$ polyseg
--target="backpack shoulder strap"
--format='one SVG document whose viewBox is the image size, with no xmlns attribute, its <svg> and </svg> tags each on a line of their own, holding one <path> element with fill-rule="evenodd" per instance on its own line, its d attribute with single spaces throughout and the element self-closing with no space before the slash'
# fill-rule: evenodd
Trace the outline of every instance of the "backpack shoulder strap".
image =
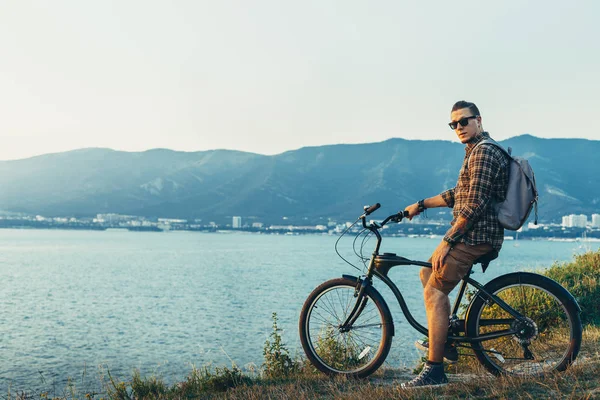
<svg viewBox="0 0 600 400">
<path fill-rule="evenodd" d="M 498 148 L 505 154 L 510 158 L 508 159 L 512 158 L 511 152 L 511 148 L 508 149 L 508 151 L 502 147 L 502 146 L 492 139 L 484 139 L 475 145 L 469 156 L 469 159 L 477 147 L 484 144 L 491 144 L 497 147 Z"/>
</svg>

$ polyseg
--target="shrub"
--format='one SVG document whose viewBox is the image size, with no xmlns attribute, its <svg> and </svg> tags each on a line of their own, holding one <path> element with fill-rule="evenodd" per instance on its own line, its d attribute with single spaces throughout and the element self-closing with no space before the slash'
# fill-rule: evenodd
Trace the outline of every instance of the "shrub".
<svg viewBox="0 0 600 400">
<path fill-rule="evenodd" d="M 335 332 L 333 327 L 328 327 L 326 331 L 319 335 L 315 347 L 317 352 L 324 362 L 335 368 L 343 369 L 357 367 L 368 361 L 368 357 L 366 357 L 361 360 L 358 345 L 351 340 L 345 341 L 344 338 L 336 338 Z"/>
<path fill-rule="evenodd" d="M 250 385 L 254 383 L 253 379 L 246 375 L 234 365 L 231 369 L 224 367 L 216 367 L 214 371 L 206 367 L 199 369 L 194 368 L 184 381 L 169 387 L 158 377 L 141 377 L 140 373 L 136 370 L 131 381 L 127 382 L 115 380 L 108 372 L 109 382 L 106 388 L 109 398 L 119 400 L 128 400 L 186 398 L 201 398 L 213 393 L 224 392 L 231 388 L 246 385 Z"/>
<path fill-rule="evenodd" d="M 217 392 L 224 392 L 231 388 L 243 385 L 251 385 L 253 382 L 252 378 L 246 376 L 238 367 L 234 366 L 230 369 L 226 367 L 216 367 L 214 372 L 206 367 L 199 369 L 194 368 L 191 374 L 182 382 L 178 384 L 177 392 L 188 398 L 193 398 L 204 393 Z"/>
<path fill-rule="evenodd" d="M 589 324 L 600 325 L 600 250 L 593 252 L 589 252 L 575 256 L 575 261 L 568 263 L 556 263 L 550 268 L 542 273 L 550 278 L 555 280 L 565 287 L 577 300 L 582 310 L 581 318 L 584 325 Z"/>
<path fill-rule="evenodd" d="M 273 323 L 270 338 L 266 340 L 263 352 L 264 359 L 263 368 L 263 373 L 266 378 L 285 378 L 296 373 L 300 370 L 300 363 L 292 359 L 289 354 L 289 351 L 285 345 L 280 334 L 281 330 L 278 326 L 277 314 L 274 312 L 272 315 Z"/>
<path fill-rule="evenodd" d="M 132 378 L 131 385 L 132 398 L 138 399 L 153 398 L 159 398 L 166 395 L 168 391 L 167 387 L 163 381 L 156 377 L 142 378 L 139 371 L 135 370 Z"/>
</svg>

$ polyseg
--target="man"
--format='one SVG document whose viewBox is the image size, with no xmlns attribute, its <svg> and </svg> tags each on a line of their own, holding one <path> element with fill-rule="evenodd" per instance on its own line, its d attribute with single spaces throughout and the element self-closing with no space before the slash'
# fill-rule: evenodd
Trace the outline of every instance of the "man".
<svg viewBox="0 0 600 400">
<path fill-rule="evenodd" d="M 411 381 L 402 385 L 404 387 L 415 387 L 444 384 L 448 382 L 443 367 L 443 359 L 456 362 L 459 355 L 452 343 L 446 343 L 449 322 L 450 306 L 448 295 L 468 272 L 476 259 L 487 254 L 497 255 L 503 241 L 504 231 L 498 220 L 492 204 L 505 199 L 508 181 L 508 160 L 504 153 L 495 146 L 487 144 L 479 146 L 473 151 L 477 143 L 490 137 L 482 128 L 482 118 L 476 104 L 460 100 L 452 107 L 450 127 L 454 130 L 461 142 L 466 145 L 465 155 L 456 186 L 434 197 L 428 198 L 406 207 L 410 220 L 428 208 L 447 207 L 453 208 L 453 220 L 449 229 L 429 260 L 432 264 L 432 268 L 422 268 L 420 275 L 423 286 L 429 333 L 428 341 L 421 341 L 420 346 L 428 349 L 428 360 L 420 375 Z"/>
</svg>

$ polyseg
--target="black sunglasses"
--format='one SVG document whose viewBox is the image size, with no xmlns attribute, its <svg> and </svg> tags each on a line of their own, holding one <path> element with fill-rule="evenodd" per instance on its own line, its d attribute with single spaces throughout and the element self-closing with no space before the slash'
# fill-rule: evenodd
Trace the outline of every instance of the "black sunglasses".
<svg viewBox="0 0 600 400">
<path fill-rule="evenodd" d="M 455 130 L 459 124 L 463 127 L 467 126 L 469 122 L 470 119 L 473 119 L 478 117 L 478 115 L 473 115 L 475 116 L 471 116 L 463 118 L 457 121 L 453 121 L 448 124 L 452 130 Z"/>
</svg>

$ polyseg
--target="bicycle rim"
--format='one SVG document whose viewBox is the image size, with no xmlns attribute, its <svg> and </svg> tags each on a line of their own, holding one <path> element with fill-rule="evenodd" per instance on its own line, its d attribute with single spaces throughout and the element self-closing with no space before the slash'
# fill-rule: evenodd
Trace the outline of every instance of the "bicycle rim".
<svg viewBox="0 0 600 400">
<path fill-rule="evenodd" d="M 384 324 L 385 320 L 383 312 L 369 295 L 366 296 L 367 301 L 363 310 L 352 326 L 350 330 L 346 332 L 341 331 L 340 327 L 346 319 L 356 303 L 355 292 L 355 286 L 338 285 L 327 289 L 317 296 L 310 306 L 305 328 L 307 333 L 308 345 L 313 355 L 332 372 L 344 374 L 356 374 L 368 368 L 377 361 L 380 352 L 385 344 Z"/>
<path fill-rule="evenodd" d="M 553 293 L 541 287 L 532 284 L 520 283 L 503 287 L 494 293 L 508 304 L 527 318 L 526 322 L 518 323 L 505 311 L 495 303 L 484 304 L 479 311 L 477 318 L 477 330 L 478 336 L 503 329 L 519 327 L 519 333 L 481 342 L 482 351 L 488 361 L 500 371 L 514 375 L 526 376 L 533 375 L 540 375 L 555 370 L 562 370 L 569 360 L 571 353 L 571 342 L 573 338 L 573 323 L 567 308 Z M 482 326 L 482 320 L 489 319 L 513 319 L 513 322 L 500 325 Z"/>
</svg>

